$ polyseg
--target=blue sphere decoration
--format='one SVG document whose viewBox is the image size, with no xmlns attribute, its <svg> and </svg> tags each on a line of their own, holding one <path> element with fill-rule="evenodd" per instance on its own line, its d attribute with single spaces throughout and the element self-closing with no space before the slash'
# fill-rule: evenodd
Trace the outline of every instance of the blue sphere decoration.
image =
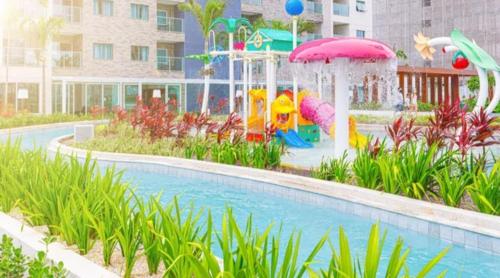
<svg viewBox="0 0 500 278">
<path fill-rule="evenodd" d="M 297 16 L 301 14 L 304 10 L 304 6 L 301 0 L 288 0 L 286 3 L 285 8 L 287 13 L 292 16 Z"/>
</svg>

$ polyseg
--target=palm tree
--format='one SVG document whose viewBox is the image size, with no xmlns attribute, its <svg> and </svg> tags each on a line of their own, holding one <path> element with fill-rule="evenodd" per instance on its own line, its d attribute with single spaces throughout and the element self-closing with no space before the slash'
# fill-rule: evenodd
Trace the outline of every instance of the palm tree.
<svg viewBox="0 0 500 278">
<path fill-rule="evenodd" d="M 222 16 L 226 7 L 226 2 L 223 0 L 207 0 L 204 9 L 200 4 L 194 0 L 188 0 L 187 2 L 179 4 L 178 6 L 180 10 L 191 13 L 197 21 L 200 27 L 204 40 L 204 52 L 207 56 L 209 53 L 209 42 L 210 28 L 215 19 Z M 201 113 L 206 113 L 208 108 L 209 86 L 210 86 L 209 81 L 211 70 L 210 71 L 211 63 L 205 63 L 203 72 L 204 78 L 204 90 L 202 106 Z"/>
<path fill-rule="evenodd" d="M 48 96 L 46 88 L 46 73 L 47 61 L 51 58 L 49 54 L 49 44 L 52 40 L 60 31 L 64 24 L 64 20 L 60 18 L 54 17 L 42 17 L 33 20 L 29 20 L 24 23 L 25 30 L 27 31 L 27 35 L 34 39 L 38 44 L 40 51 L 37 56 L 38 61 L 42 64 L 42 88 L 41 99 L 43 104 L 43 111 L 46 113 L 51 111 L 47 111 L 45 103 L 45 98 Z"/>
<path fill-rule="evenodd" d="M 254 29 L 267 28 L 271 28 L 271 29 L 291 31 L 293 29 L 292 22 L 287 23 L 287 22 L 280 20 L 265 20 L 260 16 L 253 24 Z M 314 33 L 317 25 L 313 22 L 299 18 L 297 24 L 297 31 L 298 35 L 305 33 Z"/>
</svg>

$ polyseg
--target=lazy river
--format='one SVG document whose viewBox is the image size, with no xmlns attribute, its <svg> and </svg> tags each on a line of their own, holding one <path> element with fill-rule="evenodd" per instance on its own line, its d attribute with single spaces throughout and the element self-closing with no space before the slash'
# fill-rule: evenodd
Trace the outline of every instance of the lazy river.
<svg viewBox="0 0 500 278">
<path fill-rule="evenodd" d="M 249 214 L 253 214 L 254 224 L 261 231 L 271 223 L 275 223 L 275 231 L 282 225 L 283 235 L 288 236 L 292 231 L 302 230 L 302 257 L 306 255 L 329 228 L 332 241 L 336 244 L 339 226 L 344 226 L 354 255 L 363 258 L 370 227 L 374 221 L 350 213 L 347 209 L 341 210 L 331 204 L 337 202 L 335 198 L 290 189 L 286 189 L 292 194 L 283 194 L 278 190 L 255 190 L 248 187 L 217 183 L 200 175 L 193 175 L 189 177 L 162 171 L 160 166 L 151 166 L 139 163 L 118 163 L 117 168 L 124 170 L 124 179 L 132 183 L 140 195 L 146 197 L 163 191 L 162 200 L 166 202 L 178 195 L 181 204 L 186 206 L 192 203 L 197 208 L 210 209 L 214 217 L 216 227 L 220 226 L 221 215 L 227 207 L 231 207 L 236 218 L 243 224 Z M 404 240 L 405 246 L 411 249 L 408 262 L 409 268 L 414 271 L 419 269 L 442 249 L 451 246 L 451 250 L 428 277 L 433 277 L 442 270 L 448 269 L 447 277 L 500 277 L 500 256 L 495 255 L 475 249 L 449 243 L 432 236 L 393 226 L 390 218 L 380 224 L 383 229 L 387 229 L 387 237 L 381 269 L 385 269 L 386 263 L 397 238 L 401 236 Z M 50 129 L 19 132 L 12 137 L 22 137 L 22 147 L 30 150 L 33 146 L 46 147 L 52 139 L 72 133 L 72 127 L 60 127 Z M 325 247 L 324 252 L 318 255 L 318 264 L 323 266 L 329 261 L 329 253 Z M 8 135 L 2 134 L 0 140 L 6 140 Z"/>
</svg>

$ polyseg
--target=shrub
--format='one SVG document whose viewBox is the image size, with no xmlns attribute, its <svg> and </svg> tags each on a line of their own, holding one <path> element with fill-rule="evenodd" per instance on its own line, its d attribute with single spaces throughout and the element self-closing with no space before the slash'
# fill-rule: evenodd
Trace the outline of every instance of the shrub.
<svg viewBox="0 0 500 278">
<path fill-rule="evenodd" d="M 314 178 L 345 183 L 350 177 L 350 171 L 349 173 L 350 164 L 347 158 L 347 152 L 345 152 L 341 158 L 337 159 L 331 159 L 328 161 L 322 161 L 319 168 L 311 170 L 311 174 Z"/>
<path fill-rule="evenodd" d="M 380 238 L 379 224 L 374 224 L 371 229 L 366 250 L 366 255 L 364 261 L 364 265 L 361 265 L 363 261 L 358 258 L 352 258 L 348 239 L 342 227 L 339 230 L 339 248 L 337 249 L 330 244 L 333 256 L 330 261 L 330 265 L 327 271 L 321 271 L 322 277 L 350 277 L 354 278 L 359 277 L 374 278 L 380 275 L 387 277 L 410 277 L 409 270 L 406 266 L 406 261 L 410 251 L 409 249 L 403 251 L 404 243 L 402 239 L 398 238 L 389 259 L 388 265 L 385 271 L 379 270 L 379 266 L 381 259 L 386 237 L 386 231 Z M 449 249 L 447 248 L 442 251 L 424 265 L 418 273 L 416 277 L 425 277 L 447 253 Z M 447 271 L 443 271 L 436 277 L 444 277 Z M 403 275 L 400 274 L 404 270 Z"/>
<path fill-rule="evenodd" d="M 29 277 L 50 277 L 59 278 L 66 277 L 66 271 L 64 268 L 64 264 L 61 262 L 56 265 L 46 263 L 46 256 L 45 252 L 41 251 L 37 253 L 34 259 L 31 259 L 22 254 L 22 248 L 16 248 L 13 244 L 12 239 L 6 235 L 3 235 L 0 245 L 0 277 L 18 278 L 27 277 L 29 273 Z"/>
<path fill-rule="evenodd" d="M 205 221 L 200 221 L 203 212 L 192 207 L 181 208 L 176 199 L 165 205 L 161 204 L 157 195 L 146 202 L 134 194 L 127 184 L 121 182 L 121 175 L 111 168 L 101 174 L 98 167 L 88 157 L 82 164 L 75 158 L 64 159 L 58 154 L 52 161 L 41 151 L 20 151 L 19 143 L 8 145 L 0 145 L 0 151 L 8 155 L 9 160 L 0 158 L 0 167 L 9 171 L 0 171 L 0 181 L 7 180 L 2 177 L 8 173 L 16 182 L 15 186 L 9 183 L 0 183 L 0 190 L 9 194 L 22 209 L 30 222 L 53 227 L 48 231 L 52 235 L 60 235 L 62 240 L 70 240 L 77 243 L 82 254 L 93 246 L 88 242 L 102 240 L 104 263 L 108 264 L 114 250 L 119 250 L 124 260 L 124 277 L 130 277 L 139 256 L 145 255 L 150 273 L 158 272 L 161 262 L 165 270 L 164 277 L 220 277 L 224 276 L 257 277 L 277 276 L 284 277 L 301 277 L 329 272 L 325 270 L 317 272 L 311 268 L 317 255 L 328 240 L 327 234 L 319 240 L 305 260 L 300 261 L 300 233 L 294 233 L 283 241 L 280 233 L 273 233 L 271 225 L 262 232 L 257 232 L 250 216 L 244 229 L 239 226 L 230 209 L 223 216 L 221 228 L 215 233 L 210 211 Z M 42 254 L 25 267 L 33 277 L 58 277 L 62 270 L 61 266 L 43 266 L 45 258 Z M 15 252 L 8 264 L 0 258 L 0 269 L 9 264 L 9 269 L 21 269 L 24 264 L 17 263 L 23 258 Z M 213 250 L 222 251 L 223 268 L 219 264 Z M 8 207 L 0 198 L 2 208 Z M 74 220 L 67 219 L 70 214 Z M 66 210 L 61 209 L 64 203 Z"/>
<path fill-rule="evenodd" d="M 455 165 L 456 162 L 449 165 L 447 165 L 440 170 L 436 170 L 433 177 L 439 187 L 439 195 L 442 199 L 445 204 L 449 206 L 458 207 L 460 206 L 462 199 L 467 187 L 471 181 L 471 174 L 468 172 L 461 172 L 459 168 Z"/>
<path fill-rule="evenodd" d="M 477 174 L 473 176 L 473 181 L 472 185 L 468 187 L 467 191 L 468 191 L 473 201 L 477 207 L 481 212 L 496 215 L 500 215 L 500 161 L 497 161 L 489 174 L 485 172 L 481 171 Z"/>
<path fill-rule="evenodd" d="M 368 145 L 363 149 L 356 149 L 356 157 L 352 164 L 352 170 L 356 179 L 357 185 L 368 188 L 373 189 L 377 189 L 380 187 L 381 179 L 381 172 L 380 167 L 377 163 L 377 158 L 385 152 L 385 142 L 380 143 L 378 137 L 373 144 L 370 138 Z"/>
</svg>

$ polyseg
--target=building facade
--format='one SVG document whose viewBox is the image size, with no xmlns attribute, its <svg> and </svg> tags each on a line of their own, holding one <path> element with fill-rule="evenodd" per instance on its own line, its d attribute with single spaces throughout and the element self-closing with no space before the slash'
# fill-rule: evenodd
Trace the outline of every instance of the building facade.
<svg viewBox="0 0 500 278">
<path fill-rule="evenodd" d="M 38 0 L 20 0 L 10 2 L 18 16 L 7 20 L 0 32 L 0 107 L 3 111 L 39 113 L 89 113 L 97 108 L 109 111 L 116 106 L 131 108 L 135 105 L 136 98 L 141 97 L 147 104 L 158 90 L 171 109 L 196 111 L 203 82 L 200 72 L 202 65 L 199 61 L 183 59 L 186 55 L 203 53 L 203 39 L 194 16 L 179 11 L 178 4 L 184 0 L 51 0 L 46 7 L 40 5 Z M 304 0 L 305 12 L 301 17 L 315 23 L 315 32 L 299 34 L 303 40 L 335 36 L 371 37 L 371 1 L 359 0 Z M 226 17 L 248 17 L 251 21 L 261 17 L 266 20 L 291 20 L 284 10 L 285 0 L 227 0 Z M 17 30 L 15 18 L 37 18 L 42 16 L 50 16 L 62 18 L 65 24 L 44 51 L 35 38 L 30 41 Z M 227 97 L 229 89 L 227 77 L 227 60 L 215 66 L 215 74 L 211 81 L 211 93 L 214 104 Z"/>
<path fill-rule="evenodd" d="M 401 62 L 418 67 L 428 67 L 451 68 L 451 55 L 434 55 L 434 61 L 425 62 L 414 48 L 413 35 L 422 32 L 429 37 L 449 36 L 450 32 L 455 28 L 461 29 L 465 35 L 473 40 L 498 61 L 500 60 L 500 1 L 495 0 L 380 0 L 375 0 L 373 6 L 373 36 L 378 39 L 387 43 L 397 49 L 403 50 L 409 58 Z"/>
</svg>

